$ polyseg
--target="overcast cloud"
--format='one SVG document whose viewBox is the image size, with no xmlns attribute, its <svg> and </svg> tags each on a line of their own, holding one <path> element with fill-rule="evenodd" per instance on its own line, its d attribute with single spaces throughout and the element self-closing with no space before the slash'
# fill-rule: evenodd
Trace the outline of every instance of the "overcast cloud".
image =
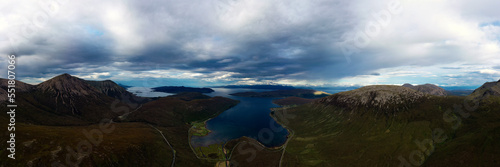
<svg viewBox="0 0 500 167">
<path fill-rule="evenodd" d="M 274 83 L 300 85 L 362 85 L 373 84 L 432 83 L 442 85 L 479 85 L 485 82 L 500 79 L 500 9 L 500 1 L 492 0 L 469 1 L 465 0 L 418 0 L 382 1 L 356 0 L 349 1 L 331 0 L 304 1 L 300 0 L 194 0 L 102 1 L 92 0 L 75 2 L 67 0 L 41 1 L 21 0 L 0 2 L 0 51 L 1 55 L 16 54 L 18 58 L 17 76 L 22 80 L 31 83 L 38 83 L 59 74 L 66 73 L 93 80 L 111 79 L 119 82 L 136 84 L 140 81 L 148 82 L 153 78 L 162 78 L 145 86 L 177 85 L 205 86 L 227 84 L 247 84 Z M 0 63 L 0 68 L 6 69 L 6 55 Z M 6 77 L 6 73 L 1 73 L 0 77 Z"/>
</svg>

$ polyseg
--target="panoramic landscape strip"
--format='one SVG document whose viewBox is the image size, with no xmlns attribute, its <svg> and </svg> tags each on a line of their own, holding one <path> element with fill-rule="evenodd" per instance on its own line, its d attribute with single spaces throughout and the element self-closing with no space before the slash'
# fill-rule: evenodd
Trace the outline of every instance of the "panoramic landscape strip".
<svg viewBox="0 0 500 167">
<path fill-rule="evenodd" d="M 413 0 L 317 0 L 313 1 L 295 0 L 111 0 L 107 1 L 91 0 L 80 1 L 56 0 L 0 1 L 0 70 L 0 118 L 2 128 L 0 140 L 0 166 L 57 167 L 333 167 L 345 166 L 430 167 L 500 167 L 500 30 L 500 0 L 441 0 L 437 1 Z"/>
</svg>

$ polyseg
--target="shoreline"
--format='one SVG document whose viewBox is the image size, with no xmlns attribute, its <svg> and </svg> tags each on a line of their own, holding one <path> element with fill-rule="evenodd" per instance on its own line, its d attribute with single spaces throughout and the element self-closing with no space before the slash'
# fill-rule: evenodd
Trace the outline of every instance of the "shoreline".
<svg viewBox="0 0 500 167">
<path fill-rule="evenodd" d="M 290 140 L 292 139 L 294 135 L 294 131 L 290 129 L 281 122 L 275 117 L 274 113 L 277 109 L 280 110 L 287 109 L 290 107 L 279 105 L 273 102 L 272 103 L 274 104 L 278 106 L 278 107 L 269 108 L 270 111 L 268 115 L 278 124 L 283 127 L 283 129 L 287 131 L 286 139 L 284 143 L 278 146 L 270 147 L 266 146 L 256 139 L 246 136 L 242 136 L 238 138 L 229 140 L 222 145 L 222 149 L 226 149 L 226 145 L 229 141 L 234 140 L 238 140 L 244 138 L 246 138 L 252 142 L 259 145 L 259 146 L 268 151 L 276 152 L 281 151 L 285 151 L 287 145 Z M 210 147 L 210 145 L 219 144 L 217 143 L 211 144 L 207 146 L 203 146 L 193 147 L 192 142 L 193 133 L 192 130 L 194 130 L 194 126 L 191 125 L 191 126 L 188 132 L 189 145 L 190 145 L 192 151 L 198 159 L 220 162 L 221 161 L 226 161 L 230 160 L 233 155 L 234 151 L 234 149 L 244 142 L 241 141 L 236 144 L 231 148 L 226 151 L 229 151 L 224 154 L 227 155 L 226 153 L 230 153 L 229 154 L 228 158 L 224 159 L 213 159 L 201 157 L 200 158 L 195 149 L 195 148 L 202 147 Z M 202 136 L 197 136 L 200 137 L 206 136 L 213 132 L 212 130 L 208 129 L 207 124 L 207 122 L 216 117 L 222 113 L 236 106 L 236 105 L 232 107 L 227 109 L 220 113 L 218 113 L 212 117 L 203 121 L 198 123 L 203 123 L 203 127 L 209 131 L 208 133 Z"/>
</svg>

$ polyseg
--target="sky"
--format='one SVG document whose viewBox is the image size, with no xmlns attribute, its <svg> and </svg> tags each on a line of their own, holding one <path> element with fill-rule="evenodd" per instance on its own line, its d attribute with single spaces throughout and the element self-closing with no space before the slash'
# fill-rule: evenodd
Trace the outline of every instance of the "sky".
<svg viewBox="0 0 500 167">
<path fill-rule="evenodd" d="M 0 55 L 0 69 L 7 69 L 7 55 L 16 54 L 16 77 L 23 82 L 37 84 L 64 72 L 88 80 L 113 80 L 119 83 L 147 87 L 171 85 L 198 86 L 208 86 L 234 84 L 279 84 L 313 86 L 341 86 L 408 83 L 417 84 L 431 83 L 443 86 L 473 86 L 500 79 L 500 9 L 500 0 L 383 0 L 379 1 L 365 0 L 217 0 L 109 0 L 105 1 L 95 0 L 78 1 L 60 0 L 37 1 L 33 0 L 0 1 Z M 7 74 L 3 72 L 0 77 L 5 78 Z"/>
</svg>

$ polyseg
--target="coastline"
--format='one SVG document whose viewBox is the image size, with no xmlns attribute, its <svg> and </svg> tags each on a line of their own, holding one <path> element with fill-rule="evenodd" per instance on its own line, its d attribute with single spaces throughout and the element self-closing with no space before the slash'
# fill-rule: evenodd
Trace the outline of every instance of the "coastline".
<svg viewBox="0 0 500 167">
<path fill-rule="evenodd" d="M 257 140 L 247 136 L 243 136 L 239 138 L 232 140 L 243 140 L 245 141 L 240 141 L 230 148 L 226 148 L 227 145 L 231 140 L 221 144 L 220 143 L 216 144 L 212 144 L 206 147 L 208 148 L 217 146 L 221 146 L 225 156 L 222 158 L 218 158 L 216 159 L 207 157 L 203 157 L 199 154 L 197 150 L 202 147 L 193 147 L 191 140 L 193 136 L 196 132 L 193 132 L 195 129 L 192 124 L 188 132 L 189 145 L 192 151 L 198 159 L 206 160 L 210 161 L 223 162 L 230 161 L 233 155 L 235 149 L 241 144 L 249 142 L 259 145 L 262 148 L 267 151 L 276 152 L 283 151 L 281 158 L 286 150 L 287 143 L 294 137 L 294 131 L 290 129 L 282 122 L 278 119 L 274 113 L 279 110 L 286 110 L 292 106 L 282 106 L 277 104 L 273 102 L 273 103 L 280 107 L 269 108 L 270 112 L 269 111 L 269 116 L 278 124 L 284 128 L 288 133 L 285 141 L 282 145 L 273 147 L 268 147 L 263 144 Z M 208 129 L 207 122 L 216 117 L 222 113 L 230 109 L 229 107 L 228 109 L 216 114 L 210 118 L 207 119 L 202 122 L 197 122 L 200 124 L 209 132 L 201 136 L 198 137 L 202 137 L 212 133 L 212 130 Z M 230 147 L 232 146 L 227 146 Z"/>
</svg>

